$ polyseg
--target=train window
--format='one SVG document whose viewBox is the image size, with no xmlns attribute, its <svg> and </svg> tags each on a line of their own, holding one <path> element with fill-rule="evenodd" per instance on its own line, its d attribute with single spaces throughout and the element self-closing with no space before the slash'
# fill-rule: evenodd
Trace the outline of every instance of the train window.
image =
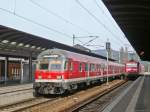
<svg viewBox="0 0 150 112">
<path fill-rule="evenodd" d="M 50 69 L 53 70 L 60 71 L 61 69 L 61 64 L 51 64 Z"/>
<path fill-rule="evenodd" d="M 100 71 L 100 66 L 101 65 L 97 64 L 97 71 Z"/>
<path fill-rule="evenodd" d="M 74 63 L 70 62 L 70 68 L 71 72 L 73 69 L 73 64 Z"/>
<path fill-rule="evenodd" d="M 125 66 L 130 67 L 137 67 L 137 63 L 127 63 L 127 65 Z"/>
<path fill-rule="evenodd" d="M 92 71 L 92 64 L 90 64 L 90 68 L 89 71 Z"/>
<path fill-rule="evenodd" d="M 99 71 L 99 65 L 97 63 L 96 67 L 96 71 Z"/>
<path fill-rule="evenodd" d="M 48 68 L 49 64 L 41 63 L 40 65 L 40 69 L 44 70 L 48 70 Z"/>
<path fill-rule="evenodd" d="M 91 64 L 91 71 L 95 71 L 95 68 L 94 64 Z"/>
<path fill-rule="evenodd" d="M 85 65 L 85 71 L 88 71 L 88 67 L 89 69 L 87 62 Z"/>
<path fill-rule="evenodd" d="M 80 73 L 82 70 L 82 62 L 81 64 L 80 62 L 79 67 Z"/>
<path fill-rule="evenodd" d="M 99 65 L 99 71 L 101 71 L 101 65 Z"/>
<path fill-rule="evenodd" d="M 68 61 L 65 61 L 64 68 L 64 70 L 67 70 L 68 65 Z"/>
<path fill-rule="evenodd" d="M 102 68 L 104 71 L 105 65 L 103 63 L 101 66 L 101 70 Z"/>
</svg>

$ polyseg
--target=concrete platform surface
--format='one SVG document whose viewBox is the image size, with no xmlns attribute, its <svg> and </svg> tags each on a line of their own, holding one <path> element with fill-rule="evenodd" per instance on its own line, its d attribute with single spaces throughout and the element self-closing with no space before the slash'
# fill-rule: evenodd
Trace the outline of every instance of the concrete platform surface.
<svg viewBox="0 0 150 112">
<path fill-rule="evenodd" d="M 28 89 L 31 89 L 33 87 L 33 83 L 28 83 L 30 84 L 21 84 L 10 86 L 0 87 L 0 94 L 7 93 L 13 91 L 11 92 L 16 91 Z"/>
<path fill-rule="evenodd" d="M 102 111 L 105 112 L 150 112 L 150 75 L 145 75 L 140 77 L 135 81 L 125 90 L 113 101 Z"/>
</svg>

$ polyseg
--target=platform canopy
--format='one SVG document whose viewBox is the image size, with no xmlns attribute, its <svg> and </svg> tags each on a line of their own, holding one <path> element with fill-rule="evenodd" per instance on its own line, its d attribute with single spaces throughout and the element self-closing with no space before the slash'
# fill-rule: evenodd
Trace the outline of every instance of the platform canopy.
<svg viewBox="0 0 150 112">
<path fill-rule="evenodd" d="M 103 0 L 104 3 L 122 30 L 125 34 L 127 38 L 133 46 L 137 52 L 141 59 L 146 60 L 150 60 L 150 52 L 149 48 L 150 42 L 149 40 L 150 36 L 150 0 Z"/>
<path fill-rule="evenodd" d="M 33 58 L 36 58 L 39 53 L 47 49 L 56 48 L 58 48 L 66 50 L 83 54 L 96 57 L 99 58 L 106 59 L 105 57 L 89 52 L 78 49 L 67 45 L 63 44 L 50 40 L 37 36 L 27 33 L 10 28 L 9 28 L 5 26 L 0 25 L 0 56 L 20 57 L 27 58 L 32 55 Z M 112 60 L 111 58 L 110 60 Z"/>
</svg>

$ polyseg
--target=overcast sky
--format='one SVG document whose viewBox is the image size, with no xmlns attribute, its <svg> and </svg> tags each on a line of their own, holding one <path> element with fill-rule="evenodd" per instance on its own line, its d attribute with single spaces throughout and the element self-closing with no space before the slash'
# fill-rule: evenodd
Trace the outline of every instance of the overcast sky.
<svg viewBox="0 0 150 112">
<path fill-rule="evenodd" d="M 68 45 L 72 45 L 72 38 L 73 34 L 77 37 L 98 36 L 100 37 L 96 39 L 89 44 L 94 45 L 106 46 L 104 45 L 108 38 L 111 43 L 112 48 L 116 50 L 119 50 L 121 46 L 128 46 L 130 51 L 133 48 L 129 46 L 129 43 L 125 37 L 125 36 L 111 16 L 109 12 L 102 2 L 101 0 L 31 0 L 1 0 L 0 3 L 0 24 L 3 25 L 10 27 L 39 36 Z M 87 42 L 93 38 L 78 38 L 79 40 L 76 39 L 75 42 L 77 44 L 83 44 Z M 102 49 L 102 47 L 90 47 L 88 48 L 95 49 Z M 6 12 L 9 11 L 11 12 Z"/>
</svg>

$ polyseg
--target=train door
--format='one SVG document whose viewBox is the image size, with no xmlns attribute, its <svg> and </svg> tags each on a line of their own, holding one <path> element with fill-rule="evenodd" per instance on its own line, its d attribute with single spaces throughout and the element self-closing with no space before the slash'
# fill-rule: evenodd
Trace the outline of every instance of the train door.
<svg viewBox="0 0 150 112">
<path fill-rule="evenodd" d="M 70 79 L 74 78 L 73 67 L 73 62 L 70 58 L 69 60 L 69 64 L 68 71 L 69 71 L 68 78 Z"/>
<path fill-rule="evenodd" d="M 90 63 L 86 62 L 88 63 L 85 63 L 85 71 L 86 83 L 88 85 L 90 85 Z"/>
<path fill-rule="evenodd" d="M 88 80 L 90 76 L 90 64 L 89 63 L 85 63 L 85 76 Z"/>
<path fill-rule="evenodd" d="M 113 64 L 112 69 L 112 74 L 115 74 L 115 68 Z"/>
<path fill-rule="evenodd" d="M 86 78 L 86 69 L 85 71 L 86 67 L 85 68 L 86 64 L 84 61 L 83 66 L 82 73 L 82 77 Z"/>
<path fill-rule="evenodd" d="M 82 62 L 79 62 L 79 78 L 82 78 Z"/>
<path fill-rule="evenodd" d="M 102 77 L 104 73 L 104 65 L 105 64 L 101 63 L 101 73 Z"/>
</svg>

